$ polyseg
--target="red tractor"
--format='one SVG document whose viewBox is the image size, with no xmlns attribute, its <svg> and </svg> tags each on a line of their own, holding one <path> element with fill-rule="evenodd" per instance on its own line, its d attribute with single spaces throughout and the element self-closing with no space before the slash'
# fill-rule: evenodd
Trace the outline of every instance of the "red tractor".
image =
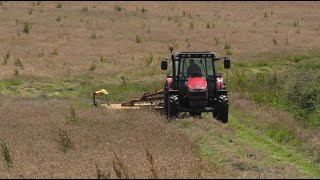
<svg viewBox="0 0 320 180">
<path fill-rule="evenodd" d="M 216 72 L 216 61 L 224 59 L 224 69 L 230 69 L 230 61 L 227 57 L 217 58 L 214 52 L 177 52 L 173 53 L 173 47 L 171 46 L 172 73 L 168 75 L 164 87 L 164 112 L 168 119 L 174 118 L 178 116 L 180 112 L 189 112 L 191 116 L 201 116 L 201 112 L 212 112 L 214 118 L 215 118 L 223 123 L 228 123 L 228 97 L 226 87 L 222 75 Z M 161 70 L 167 70 L 168 64 L 168 59 L 164 58 L 161 63 Z"/>
</svg>

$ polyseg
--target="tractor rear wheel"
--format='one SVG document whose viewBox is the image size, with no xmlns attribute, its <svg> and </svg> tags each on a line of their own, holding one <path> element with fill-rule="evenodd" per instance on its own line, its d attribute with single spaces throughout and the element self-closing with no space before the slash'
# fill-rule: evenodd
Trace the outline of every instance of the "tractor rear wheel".
<svg viewBox="0 0 320 180">
<path fill-rule="evenodd" d="M 218 101 L 216 107 L 214 108 L 213 117 L 222 122 L 223 123 L 228 123 L 228 97 L 225 95 L 220 95 L 218 99 Z"/>
<path fill-rule="evenodd" d="M 190 115 L 193 117 L 198 117 L 196 118 L 201 117 L 201 112 L 190 112 Z"/>
</svg>

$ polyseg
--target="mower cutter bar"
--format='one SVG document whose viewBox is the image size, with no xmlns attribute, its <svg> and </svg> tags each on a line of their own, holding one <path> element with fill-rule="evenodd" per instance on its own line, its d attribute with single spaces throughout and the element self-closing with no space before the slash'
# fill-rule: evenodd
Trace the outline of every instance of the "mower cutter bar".
<svg viewBox="0 0 320 180">
<path fill-rule="evenodd" d="M 140 102 L 145 102 L 147 101 L 151 103 L 152 105 L 153 103 L 153 101 L 162 100 L 164 99 L 164 92 L 162 89 L 161 91 L 157 91 L 153 93 L 144 93 L 142 97 L 139 99 L 133 99 L 127 102 L 125 102 L 121 103 L 121 106 L 129 106 L 131 107 L 135 105 L 135 103 Z"/>
</svg>

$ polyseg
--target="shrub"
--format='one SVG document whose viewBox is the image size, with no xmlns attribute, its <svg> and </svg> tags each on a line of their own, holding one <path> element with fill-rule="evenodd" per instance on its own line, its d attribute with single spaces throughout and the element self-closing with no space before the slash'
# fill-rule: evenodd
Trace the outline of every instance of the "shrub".
<svg viewBox="0 0 320 180">
<path fill-rule="evenodd" d="M 149 11 L 143 7 L 142 6 L 141 12 L 143 13 Z"/>
<path fill-rule="evenodd" d="M 59 17 L 56 17 L 56 21 L 60 22 L 61 20 L 61 16 L 57 16 Z"/>
<path fill-rule="evenodd" d="M 50 53 L 51 55 L 56 56 L 58 55 L 58 50 L 56 48 L 53 50 L 54 51 Z"/>
<path fill-rule="evenodd" d="M 186 41 L 187 47 L 190 47 L 191 46 L 189 38 L 186 38 L 185 43 Z"/>
<path fill-rule="evenodd" d="M 219 45 L 220 43 L 220 39 L 218 37 L 214 37 L 215 45 Z"/>
<path fill-rule="evenodd" d="M 24 22 L 23 28 L 23 32 L 29 34 L 30 30 L 32 26 L 33 25 L 29 24 L 29 22 L 25 21 L 27 22 Z"/>
<path fill-rule="evenodd" d="M 96 33 L 94 32 L 92 33 L 91 34 L 90 39 L 96 39 Z"/>
<path fill-rule="evenodd" d="M 57 3 L 56 6 L 56 8 L 62 8 L 62 4 L 61 3 Z"/>
<path fill-rule="evenodd" d="M 92 72 L 96 70 L 96 66 L 95 63 L 92 63 L 89 68 L 90 69 L 88 70 Z"/>
<path fill-rule="evenodd" d="M 125 9 L 125 8 L 118 5 L 115 5 L 113 8 L 114 10 L 120 12 L 127 9 Z"/>
<path fill-rule="evenodd" d="M 232 55 L 231 46 L 227 43 L 226 42 L 224 49 L 226 53 L 226 55 Z"/>
<path fill-rule="evenodd" d="M 301 117 L 306 118 L 312 117 L 312 119 L 318 116 L 318 121 L 312 123 L 320 123 L 320 81 L 319 82 L 320 76 L 319 72 L 320 70 L 320 66 L 319 59 L 315 59 L 307 63 L 303 61 L 297 63 L 294 67 L 287 73 L 291 75 L 286 78 L 285 89 L 284 87 L 285 93 L 285 98 L 289 103 L 293 105 L 294 110 L 295 114 Z"/>
<path fill-rule="evenodd" d="M 31 15 L 33 11 L 33 9 L 29 9 L 29 10 L 28 14 Z"/>
<path fill-rule="evenodd" d="M 1 146 L 2 156 L 6 166 L 9 167 L 13 166 L 12 165 L 12 159 L 9 149 L 6 144 L 7 143 L 2 143 Z"/>
<path fill-rule="evenodd" d="M 121 74 L 120 78 L 122 81 L 121 85 L 125 87 L 126 87 L 126 83 L 127 85 L 126 81 L 126 77 L 122 75 Z"/>
<path fill-rule="evenodd" d="M 58 141 L 60 148 L 62 151 L 62 152 L 66 153 L 68 151 L 73 148 L 73 145 L 71 140 L 66 131 L 64 130 L 59 129 L 58 136 L 59 134 L 59 139 Z"/>
<path fill-rule="evenodd" d="M 71 123 L 75 123 L 76 122 L 78 118 L 75 110 L 74 107 L 70 106 L 69 113 L 69 114 L 66 119 L 67 119 L 67 124 Z"/>
<path fill-rule="evenodd" d="M 106 63 L 107 62 L 107 58 L 102 56 L 101 55 L 99 59 L 101 63 Z"/>
<path fill-rule="evenodd" d="M 274 37 L 273 40 L 274 45 L 278 46 L 277 45 L 277 41 Z"/>
<path fill-rule="evenodd" d="M 19 72 L 16 68 L 14 71 L 14 76 L 18 77 L 19 76 Z"/>
<path fill-rule="evenodd" d="M 5 65 L 8 63 L 9 57 L 10 56 L 9 51 L 7 51 L 4 57 L 3 62 L 2 64 Z"/>
<path fill-rule="evenodd" d="M 87 7 L 83 7 L 82 10 L 84 12 L 88 12 L 88 7 L 86 6 Z"/>
<path fill-rule="evenodd" d="M 299 21 L 298 20 L 294 20 L 293 26 L 296 27 L 300 26 L 299 25 Z"/>
<path fill-rule="evenodd" d="M 189 28 L 192 29 L 194 28 L 194 26 L 193 22 L 190 22 L 189 24 Z"/>
<path fill-rule="evenodd" d="M 152 53 L 149 53 L 149 57 L 147 58 L 146 59 L 146 66 L 150 66 L 152 63 L 154 57 Z"/>
<path fill-rule="evenodd" d="M 136 34 L 136 43 L 141 43 L 142 41 L 142 40 L 141 36 L 140 36 Z"/>
<path fill-rule="evenodd" d="M 14 65 L 19 67 L 23 69 L 24 69 L 23 65 L 20 59 L 18 58 L 16 58 L 14 64 Z"/>
</svg>

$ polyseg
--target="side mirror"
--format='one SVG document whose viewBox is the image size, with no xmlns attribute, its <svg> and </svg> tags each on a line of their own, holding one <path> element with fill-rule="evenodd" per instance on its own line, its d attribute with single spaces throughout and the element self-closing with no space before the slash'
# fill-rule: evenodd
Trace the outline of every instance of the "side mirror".
<svg viewBox="0 0 320 180">
<path fill-rule="evenodd" d="M 225 58 L 224 61 L 224 67 L 225 69 L 229 69 L 231 64 L 230 60 L 227 58 Z"/>
<path fill-rule="evenodd" d="M 161 63 L 161 69 L 163 70 L 167 70 L 167 59 L 163 59 Z"/>
</svg>

